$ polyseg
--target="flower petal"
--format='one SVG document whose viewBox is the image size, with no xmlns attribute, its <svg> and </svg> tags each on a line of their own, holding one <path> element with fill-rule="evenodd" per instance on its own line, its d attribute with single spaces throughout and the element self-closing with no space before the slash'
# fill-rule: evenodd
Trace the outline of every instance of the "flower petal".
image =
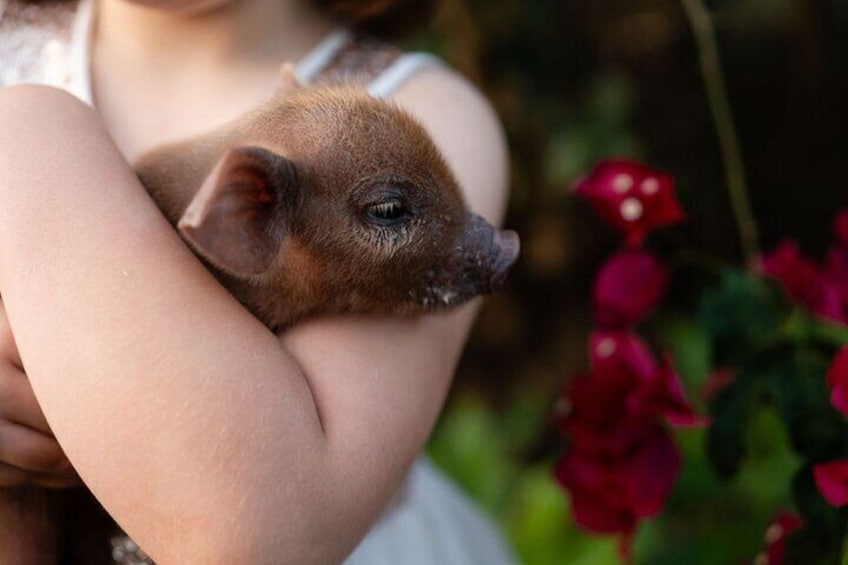
<svg viewBox="0 0 848 565">
<path fill-rule="evenodd" d="M 728 367 L 722 367 L 713 370 L 708 376 L 702 391 L 702 397 L 705 402 L 710 403 L 720 392 L 733 383 L 736 377 L 735 369 Z"/>
<path fill-rule="evenodd" d="M 631 450 L 637 439 L 637 428 L 633 423 L 641 421 L 642 415 L 631 413 L 626 406 L 634 386 L 634 377 L 626 372 L 617 372 L 602 378 L 594 374 L 577 376 L 572 379 L 567 391 L 558 404 L 559 408 L 555 413 L 553 424 L 562 433 L 568 437 L 572 446 L 586 453 L 616 457 Z"/>
<path fill-rule="evenodd" d="M 803 305 L 811 311 L 824 317 L 843 323 L 848 323 L 848 257 L 845 250 L 837 247 L 831 250 L 826 264 L 822 265 L 810 260 L 803 255 L 795 242 L 791 240 L 783 241 L 772 253 L 764 255 L 762 262 L 763 272 L 777 279 L 789 297 Z"/>
<path fill-rule="evenodd" d="M 694 411 L 686 396 L 681 380 L 674 368 L 670 358 L 666 356 L 660 371 L 661 375 L 659 393 L 664 408 L 663 412 L 670 424 L 680 427 L 698 427 L 708 425 L 711 420 L 706 417 L 698 416 Z"/>
<path fill-rule="evenodd" d="M 640 518 L 652 517 L 660 512 L 682 466 L 682 458 L 677 447 L 665 429 L 657 425 L 649 425 L 637 450 L 635 450 L 630 458 L 621 461 L 617 466 L 618 478 L 628 499 L 628 506 L 635 515 Z"/>
<path fill-rule="evenodd" d="M 659 366 L 653 354 L 645 343 L 636 334 L 629 331 L 608 331 L 601 330 L 590 333 L 590 358 L 594 373 L 600 378 L 610 378 L 614 375 L 623 372 L 631 375 L 635 381 L 642 383 L 648 383 L 656 380 Z"/>
<path fill-rule="evenodd" d="M 844 249 L 848 250 L 848 210 L 841 210 L 837 212 L 834 222 L 834 226 L 833 230 L 837 240 L 837 244 L 841 246 Z"/>
<path fill-rule="evenodd" d="M 770 524 L 766 530 L 765 535 L 766 549 L 762 555 L 766 558 L 760 560 L 771 565 L 783 565 L 785 561 L 785 541 L 787 537 L 802 527 L 803 523 L 799 515 L 788 512 L 781 512 Z"/>
<path fill-rule="evenodd" d="M 636 523 L 636 518 L 626 505 L 627 501 L 616 484 L 612 482 L 613 476 L 609 469 L 601 461 L 577 450 L 571 450 L 556 463 L 555 478 L 570 493 L 573 516 L 576 523 L 586 530 L 598 533 L 626 533 L 632 531 Z"/>
<path fill-rule="evenodd" d="M 669 277 L 667 269 L 649 252 L 640 250 L 632 250 L 616 254 L 605 263 L 599 271 L 595 281 L 593 294 L 596 320 L 602 327 L 621 328 L 635 325 L 656 306 L 666 289 Z"/>
<path fill-rule="evenodd" d="M 820 267 L 803 256 L 796 242 L 792 240 L 785 240 L 775 250 L 763 256 L 762 262 L 763 272 L 777 279 L 790 297 L 803 303 L 808 303 L 810 290 L 816 285 L 821 275 Z"/>
<path fill-rule="evenodd" d="M 832 462 L 814 465 L 813 469 L 813 473 L 816 484 L 820 492 L 827 502 L 835 507 L 841 507 L 848 504 L 848 460 L 838 460 Z"/>
<path fill-rule="evenodd" d="M 827 377 L 828 384 L 831 389 L 831 404 L 844 415 L 848 417 L 848 345 L 837 352 L 828 370 Z"/>
</svg>

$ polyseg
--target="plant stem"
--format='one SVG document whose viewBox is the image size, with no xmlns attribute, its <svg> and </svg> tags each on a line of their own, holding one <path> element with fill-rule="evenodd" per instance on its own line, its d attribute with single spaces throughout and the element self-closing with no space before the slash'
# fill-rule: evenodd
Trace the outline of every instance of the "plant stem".
<svg viewBox="0 0 848 565">
<path fill-rule="evenodd" d="M 756 223 L 749 200 L 745 170 L 740 145 L 729 102 L 711 16 L 701 0 L 681 0 L 684 9 L 691 25 L 700 57 L 700 66 L 723 158 L 729 195 L 740 239 L 740 244 L 748 266 L 753 266 L 760 256 Z"/>
</svg>

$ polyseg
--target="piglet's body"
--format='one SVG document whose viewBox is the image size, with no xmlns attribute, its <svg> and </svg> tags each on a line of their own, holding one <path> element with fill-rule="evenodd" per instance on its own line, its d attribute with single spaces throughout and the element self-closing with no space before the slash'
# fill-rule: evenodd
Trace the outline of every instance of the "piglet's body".
<svg viewBox="0 0 848 565">
<path fill-rule="evenodd" d="M 518 237 L 512 232 L 497 230 L 466 209 L 458 184 L 426 132 L 414 119 L 390 103 L 376 100 L 360 89 L 345 87 L 302 89 L 289 77 L 280 92 L 265 105 L 213 133 L 159 149 L 141 158 L 134 170 L 168 219 L 235 297 L 273 330 L 305 317 L 330 312 L 390 312 L 411 314 L 451 307 L 499 287 L 518 254 Z"/>
</svg>

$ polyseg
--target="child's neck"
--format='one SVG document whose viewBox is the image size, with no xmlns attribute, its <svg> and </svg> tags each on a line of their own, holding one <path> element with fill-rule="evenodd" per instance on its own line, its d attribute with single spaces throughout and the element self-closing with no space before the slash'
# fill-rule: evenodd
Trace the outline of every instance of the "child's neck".
<svg viewBox="0 0 848 565">
<path fill-rule="evenodd" d="M 97 44 L 102 49 L 136 62 L 155 61 L 156 65 L 169 67 L 202 66 L 213 68 L 245 61 L 256 62 L 272 61 L 277 64 L 286 59 L 297 59 L 307 51 L 328 29 L 328 20 L 313 9 L 307 0 L 213 0 L 218 6 L 187 13 L 165 8 L 151 8 L 126 0 L 97 0 Z"/>
<path fill-rule="evenodd" d="M 189 14 L 163 9 L 146 8 L 124 0 L 98 0 L 92 68 L 95 103 L 107 127 L 126 156 L 131 159 L 159 144 L 191 136 L 218 126 L 263 101 L 272 89 L 281 64 L 286 61 L 297 61 L 333 27 L 328 20 L 312 10 L 307 0 L 229 0 L 220 8 Z"/>
</svg>

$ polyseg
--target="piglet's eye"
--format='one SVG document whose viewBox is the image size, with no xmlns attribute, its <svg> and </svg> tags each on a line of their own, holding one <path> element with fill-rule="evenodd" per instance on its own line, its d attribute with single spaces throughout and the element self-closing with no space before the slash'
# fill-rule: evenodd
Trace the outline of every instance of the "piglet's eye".
<svg viewBox="0 0 848 565">
<path fill-rule="evenodd" d="M 401 200 L 397 198 L 390 198 L 370 205 L 365 210 L 366 216 L 369 221 L 377 225 L 389 227 L 398 224 L 411 216 L 411 213 Z"/>
</svg>

